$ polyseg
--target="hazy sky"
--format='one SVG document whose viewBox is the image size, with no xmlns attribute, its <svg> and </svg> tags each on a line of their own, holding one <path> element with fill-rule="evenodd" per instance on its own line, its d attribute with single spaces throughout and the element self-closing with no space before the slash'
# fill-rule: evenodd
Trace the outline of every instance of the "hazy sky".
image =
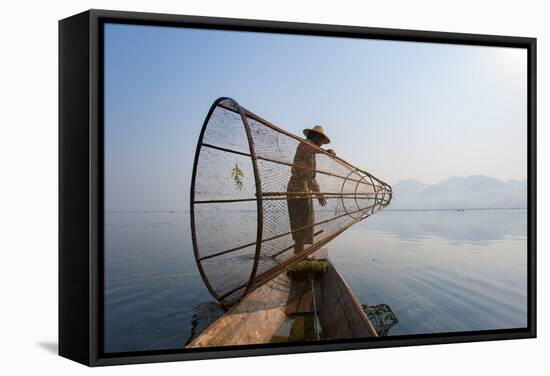
<svg viewBox="0 0 550 376">
<path fill-rule="evenodd" d="M 300 135 L 304 128 L 320 123 L 332 140 L 330 146 L 338 155 L 391 184 L 404 179 L 416 179 L 426 183 L 435 183 L 452 176 L 485 175 L 505 180 L 526 178 L 527 168 L 527 52 L 522 49 L 437 44 L 185 29 L 177 28 L 108 24 L 105 30 L 105 194 L 107 209 L 187 209 L 191 173 L 197 138 L 203 121 L 212 102 L 218 97 L 229 96 L 251 111 L 285 129 Z"/>
</svg>

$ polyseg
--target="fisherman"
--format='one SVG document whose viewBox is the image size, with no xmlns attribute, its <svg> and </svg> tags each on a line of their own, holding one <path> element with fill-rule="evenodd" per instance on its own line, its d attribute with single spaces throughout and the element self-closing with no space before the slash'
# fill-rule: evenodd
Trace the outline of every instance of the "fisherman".
<svg viewBox="0 0 550 376">
<path fill-rule="evenodd" d="M 320 191 L 320 187 L 316 179 L 316 158 L 315 154 L 320 153 L 320 146 L 330 143 L 330 139 L 326 136 L 322 127 L 317 125 L 310 129 L 304 129 L 303 132 L 306 137 L 305 142 L 300 142 L 296 150 L 291 175 L 287 188 L 287 204 L 288 208 L 290 225 L 294 242 L 294 253 L 300 253 L 304 248 L 304 244 L 313 244 L 314 240 L 314 218 L 313 195 L 315 196 L 322 207 L 326 206 L 327 202 L 324 196 Z M 326 151 L 334 155 L 334 150 L 330 149 Z"/>
</svg>

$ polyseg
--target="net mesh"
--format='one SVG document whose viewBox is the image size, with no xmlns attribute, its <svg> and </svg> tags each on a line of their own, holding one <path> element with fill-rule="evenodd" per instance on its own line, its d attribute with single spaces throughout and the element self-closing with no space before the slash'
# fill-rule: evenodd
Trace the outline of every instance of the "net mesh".
<svg viewBox="0 0 550 376">
<path fill-rule="evenodd" d="M 202 278 L 213 296 L 225 305 L 232 305 L 248 292 L 271 279 L 283 270 L 323 246 L 346 229 L 389 205 L 392 197 L 391 187 L 377 178 L 303 139 L 279 128 L 242 107 L 231 98 L 219 98 L 212 106 L 206 118 L 197 147 L 191 190 L 191 226 L 195 255 Z"/>
</svg>

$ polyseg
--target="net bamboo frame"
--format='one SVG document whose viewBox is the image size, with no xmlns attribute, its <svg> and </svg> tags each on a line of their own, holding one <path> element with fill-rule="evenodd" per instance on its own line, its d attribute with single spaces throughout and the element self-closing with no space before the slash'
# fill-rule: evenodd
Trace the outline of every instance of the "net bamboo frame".
<svg viewBox="0 0 550 376">
<path fill-rule="evenodd" d="M 282 129 L 242 107 L 233 98 L 221 97 L 213 103 L 206 117 L 198 140 L 192 174 L 190 201 L 191 232 L 195 257 L 201 277 L 211 294 L 223 305 L 229 306 L 251 291 L 269 280 L 296 262 L 304 258 L 329 242 L 351 226 L 388 206 L 392 198 L 392 190 L 390 185 L 306 140 Z M 295 253 L 295 243 L 307 239 L 302 251 Z M 322 207 L 318 196 L 325 198 L 326 205 Z"/>
</svg>

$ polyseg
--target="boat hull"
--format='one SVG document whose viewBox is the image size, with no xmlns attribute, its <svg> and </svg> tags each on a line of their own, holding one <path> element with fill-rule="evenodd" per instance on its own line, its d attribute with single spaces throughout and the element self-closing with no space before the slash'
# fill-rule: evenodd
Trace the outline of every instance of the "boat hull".
<svg viewBox="0 0 550 376">
<path fill-rule="evenodd" d="M 294 334 L 281 336 L 280 330 L 287 321 L 306 315 L 314 315 L 317 311 L 316 330 L 316 338 L 308 338 L 325 340 L 376 337 L 376 332 L 353 292 L 331 262 L 327 259 L 328 265 L 326 272 L 315 278 L 312 290 L 311 281 L 307 279 L 300 281 L 290 278 L 285 271 L 247 295 L 227 312 L 213 323 L 187 346 L 189 348 L 260 344 L 275 342 L 288 342 L 309 340 Z"/>
</svg>

